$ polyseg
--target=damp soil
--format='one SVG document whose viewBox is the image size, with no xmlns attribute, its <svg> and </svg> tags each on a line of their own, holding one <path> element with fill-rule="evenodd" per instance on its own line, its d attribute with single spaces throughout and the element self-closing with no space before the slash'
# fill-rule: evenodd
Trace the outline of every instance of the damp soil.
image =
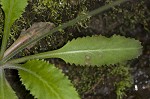
<svg viewBox="0 0 150 99">
<path fill-rule="evenodd" d="M 143 21 L 148 23 L 146 24 L 142 23 L 142 21 L 138 20 L 135 23 L 129 22 L 132 21 L 130 18 L 125 19 L 120 13 L 116 15 L 116 12 L 112 13 L 113 11 L 109 10 L 100 14 L 97 15 L 90 18 L 89 22 L 87 23 L 88 27 L 84 28 L 80 26 L 77 28 L 72 27 L 65 29 L 65 33 L 63 34 L 59 32 L 55 33 L 50 39 L 46 38 L 42 39 L 38 44 L 36 48 L 36 52 L 44 52 L 44 51 L 57 49 L 61 47 L 69 40 L 79 37 L 95 35 L 103 35 L 109 37 L 113 35 L 113 34 L 122 35 L 127 37 L 131 37 L 141 41 L 143 47 L 143 51 L 141 56 L 140 56 L 136 59 L 129 61 L 128 64 L 130 68 L 130 75 L 131 73 L 133 79 L 133 83 L 131 87 L 126 89 L 125 92 L 125 96 L 124 94 L 123 99 L 150 99 L 150 30 L 150 22 L 148 19 L 144 19 L 150 17 L 148 13 L 148 10 L 150 13 L 150 9 L 149 6 L 150 2 L 149 0 L 145 0 L 144 6 L 147 7 L 145 13 L 141 13 L 146 17 L 142 17 L 145 21 Z M 69 78 L 79 93 L 81 98 L 84 99 L 116 99 L 117 97 L 116 93 L 115 92 L 116 89 L 113 82 L 119 77 L 115 77 L 107 75 L 115 66 L 107 66 L 109 67 L 103 66 L 102 68 L 94 67 L 88 67 L 71 65 L 64 62 L 63 60 L 59 59 L 46 59 L 49 61 L 54 64 L 59 68 L 63 70 L 63 71 Z M 12 87 L 16 92 L 17 96 L 21 99 L 33 99 L 35 98 L 31 95 L 29 93 L 21 83 L 19 79 L 18 72 L 17 70 L 10 70 L 6 69 L 6 75 L 7 79 Z M 94 6 L 88 8 L 91 10 L 99 7 L 104 4 L 102 4 L 101 0 L 94 0 Z M 125 8 L 128 8 L 129 6 L 129 10 L 132 10 L 130 6 L 135 3 L 139 4 L 138 3 L 138 0 L 132 1 L 134 0 L 129 0 L 130 5 L 129 4 L 123 5 L 121 5 Z M 35 48 L 31 48 L 30 50 L 23 50 L 26 55 L 32 54 L 35 52 Z M 42 20 L 37 18 L 33 21 L 42 21 Z M 51 46 L 48 46 L 47 42 L 51 42 Z M 29 17 L 35 17 L 31 15 L 33 14 L 26 16 Z M 42 16 L 35 16 L 40 18 Z M 112 17 L 116 17 L 113 20 Z M 130 11 L 133 13 L 135 12 Z M 18 56 L 15 57 L 19 57 L 19 54 Z M 139 10 L 139 8 L 136 9 Z M 104 14 L 107 13 L 107 15 Z M 29 8 L 30 10 L 30 5 Z"/>
</svg>

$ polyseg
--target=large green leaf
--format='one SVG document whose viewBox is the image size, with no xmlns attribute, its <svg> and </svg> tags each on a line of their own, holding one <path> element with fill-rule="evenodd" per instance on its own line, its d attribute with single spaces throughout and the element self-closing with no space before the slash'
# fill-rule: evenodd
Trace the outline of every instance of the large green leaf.
<svg viewBox="0 0 150 99">
<path fill-rule="evenodd" d="M 12 89 L 7 81 L 4 76 L 4 71 L 1 67 L 0 70 L 0 99 L 17 99 L 17 96 L 16 96 L 14 91 Z"/>
<path fill-rule="evenodd" d="M 69 42 L 62 48 L 56 51 L 47 53 L 47 54 L 51 55 L 51 54 L 56 57 L 61 58 L 67 62 L 72 64 L 73 63 L 83 65 L 105 65 L 114 64 L 120 62 L 121 62 L 135 58 L 139 56 L 141 52 L 142 47 L 140 42 L 134 39 L 128 38 L 121 36 L 117 36 L 115 35 L 110 38 L 105 37 L 103 36 L 99 36 L 87 37 L 75 39 L 70 42 Z"/>
<path fill-rule="evenodd" d="M 35 98 L 42 99 L 79 99 L 79 97 L 77 93 L 68 79 L 63 75 L 61 71 L 57 69 L 54 65 L 50 64 L 47 62 L 39 60 L 32 60 L 30 61 L 29 61 L 22 66 L 23 69 L 19 70 L 19 72 L 21 79 L 22 82 L 29 91 L 30 89 L 31 94 L 35 96 Z"/>
<path fill-rule="evenodd" d="M 60 58 L 64 60 L 69 63 L 78 65 L 105 65 L 114 64 L 119 62 L 123 62 L 131 59 L 136 58 L 141 54 L 142 47 L 140 42 L 139 41 L 132 38 L 127 38 L 123 36 L 119 36 L 115 35 L 109 38 L 108 38 L 104 36 L 98 36 L 86 37 L 74 39 L 61 48 L 57 50 L 47 52 L 43 53 L 28 57 L 26 57 L 26 59 L 38 58 Z"/>
<path fill-rule="evenodd" d="M 140 42 L 139 41 L 132 38 L 127 38 L 123 36 L 121 36 L 115 35 L 109 38 L 108 38 L 104 36 L 98 36 L 86 37 L 74 39 L 73 40 L 69 42 L 61 48 L 57 50 L 51 51 L 46 52 L 33 55 L 25 57 L 19 59 L 15 59 L 9 62 L 12 63 L 16 63 L 23 62 L 30 59 L 43 58 L 60 58 L 67 62 L 67 63 L 79 65 L 93 65 L 91 66 L 98 65 L 96 66 L 104 65 L 115 64 L 121 62 L 122 62 L 136 58 L 140 55 L 142 51 L 142 47 Z"/>
</svg>

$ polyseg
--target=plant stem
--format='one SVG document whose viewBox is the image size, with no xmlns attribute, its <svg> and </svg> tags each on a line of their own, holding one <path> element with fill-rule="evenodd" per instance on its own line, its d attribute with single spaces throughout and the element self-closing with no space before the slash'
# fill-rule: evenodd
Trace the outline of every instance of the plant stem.
<svg viewBox="0 0 150 99">
<path fill-rule="evenodd" d="M 38 37 L 34 39 L 29 40 L 31 41 L 26 42 L 21 46 L 13 52 L 8 55 L 9 56 L 4 57 L 2 61 L 6 62 L 7 61 L 15 55 L 20 51 L 25 48 L 27 48 L 25 47 L 33 43 L 34 42 L 36 42 L 45 37 L 53 33 L 58 31 L 58 30 L 67 28 L 67 27 L 75 25 L 77 22 L 85 19 L 91 16 L 95 15 L 104 11 L 110 9 L 110 8 L 125 2 L 128 0 L 119 0 L 117 1 L 116 1 L 110 4 L 106 5 L 103 6 L 84 15 L 81 15 L 74 19 L 66 23 L 64 23 L 61 25 L 53 29 L 46 33 L 45 33 L 39 37 Z M 22 60 L 27 58 L 21 58 Z"/>
<path fill-rule="evenodd" d="M 12 64 L 20 63 L 24 62 L 28 60 L 34 59 L 38 59 L 51 58 L 58 58 L 56 57 L 55 57 L 57 53 L 57 50 L 53 50 L 55 51 L 50 51 L 36 54 L 28 56 L 23 57 L 21 58 L 13 59 L 7 62 L 7 63 Z M 55 55 L 55 53 L 56 53 L 56 54 Z"/>
<path fill-rule="evenodd" d="M 10 21 L 5 20 L 4 30 L 2 42 L 0 54 L 0 61 L 3 57 L 4 53 L 6 49 L 7 43 L 9 36 L 10 30 L 10 26 L 8 22 Z"/>
</svg>

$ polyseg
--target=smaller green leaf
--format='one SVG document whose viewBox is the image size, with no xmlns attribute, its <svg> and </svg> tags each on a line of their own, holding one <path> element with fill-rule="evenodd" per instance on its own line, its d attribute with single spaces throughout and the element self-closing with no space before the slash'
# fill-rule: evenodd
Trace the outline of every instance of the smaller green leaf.
<svg viewBox="0 0 150 99">
<path fill-rule="evenodd" d="M 27 7 L 27 1 L 29 0 L 1 0 L 2 7 L 4 11 L 5 15 L 5 21 L 9 21 L 7 23 L 11 24 L 9 25 L 11 26 L 15 20 L 19 18 L 24 10 L 25 10 L 26 5 Z"/>
<path fill-rule="evenodd" d="M 12 88 L 11 88 L 9 84 L 5 78 L 4 75 L 5 75 L 4 72 L 3 68 L 0 68 L 0 99 L 17 99 L 17 97 L 15 93 Z"/>
<path fill-rule="evenodd" d="M 26 89 L 30 90 L 30 93 L 36 97 L 34 98 L 43 99 L 79 99 L 79 97 L 77 93 L 72 85 L 68 79 L 63 75 L 61 71 L 57 69 L 54 65 L 50 64 L 47 62 L 39 60 L 31 60 L 23 64 L 22 68 L 25 68 L 20 70 L 19 69 L 19 73 L 22 83 L 25 85 Z"/>
</svg>

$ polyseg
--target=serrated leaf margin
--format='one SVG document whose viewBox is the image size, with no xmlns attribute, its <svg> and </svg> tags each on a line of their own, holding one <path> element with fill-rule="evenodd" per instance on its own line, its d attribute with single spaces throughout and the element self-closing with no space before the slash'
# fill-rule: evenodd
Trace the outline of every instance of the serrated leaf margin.
<svg viewBox="0 0 150 99">
<path fill-rule="evenodd" d="M 30 76 L 28 76 L 28 78 L 25 78 L 24 79 L 23 75 L 26 76 L 23 74 L 22 76 L 22 72 L 24 72 L 24 71 L 29 73 L 33 75 L 43 81 L 42 79 L 44 78 L 40 77 L 37 77 L 40 75 L 33 73 L 33 71 L 27 69 L 26 66 L 33 62 L 34 63 L 39 63 L 47 65 L 47 66 L 50 65 L 48 62 L 41 60 L 43 61 L 39 60 L 31 60 L 29 61 L 25 64 L 22 66 L 24 67 L 23 71 L 21 70 L 19 70 L 19 74 L 22 82 L 29 91 L 30 89 L 31 94 L 35 96 L 35 98 L 42 99 L 43 99 L 43 98 L 39 98 L 43 96 L 43 93 L 42 95 L 38 95 L 41 94 L 36 91 L 38 90 L 34 90 L 38 88 L 35 88 L 34 85 L 36 83 L 32 84 L 29 82 L 29 83 L 27 82 L 32 80 L 31 79 L 27 79 L 30 78 Z M 61 75 L 62 74 L 60 70 L 56 68 L 52 65 L 51 66 L 52 66 L 51 69 L 55 69 L 55 73 L 56 71 L 55 75 L 56 77 L 60 77 L 61 80 L 60 81 L 62 84 L 64 81 L 66 85 L 60 85 L 62 86 L 67 90 L 67 89 L 70 90 L 71 93 L 70 93 L 67 91 L 69 93 L 64 93 L 66 96 L 65 95 L 63 96 L 59 94 L 62 94 L 58 92 L 59 93 L 55 92 L 60 95 L 60 97 L 59 96 L 56 98 L 49 97 L 47 98 L 45 94 L 44 97 L 44 99 L 49 99 L 49 98 L 54 99 L 70 99 L 70 97 L 73 96 L 75 96 L 71 98 L 74 99 L 79 99 L 79 97 L 77 93 L 72 85 L 69 80 L 67 80 L 66 76 L 63 75 L 65 74 Z M 59 89 L 61 88 L 57 88 L 62 92 L 66 90 Z M 42 66 L 41 71 L 38 71 L 41 73 L 43 67 Z M 30 87 L 34 87 L 33 89 Z M 35 64 L 32 66 L 33 67 Z M 49 82 L 44 82 L 47 83 Z M 50 68 L 50 66 L 48 67 Z M 41 87 L 40 89 L 42 89 Z M 42 92 L 41 90 L 40 92 Z M 70 95 L 71 94 L 72 94 L 71 96 Z M 52 86 L 52 83 L 51 84 Z M 67 95 L 68 94 L 68 97 Z"/>
</svg>

